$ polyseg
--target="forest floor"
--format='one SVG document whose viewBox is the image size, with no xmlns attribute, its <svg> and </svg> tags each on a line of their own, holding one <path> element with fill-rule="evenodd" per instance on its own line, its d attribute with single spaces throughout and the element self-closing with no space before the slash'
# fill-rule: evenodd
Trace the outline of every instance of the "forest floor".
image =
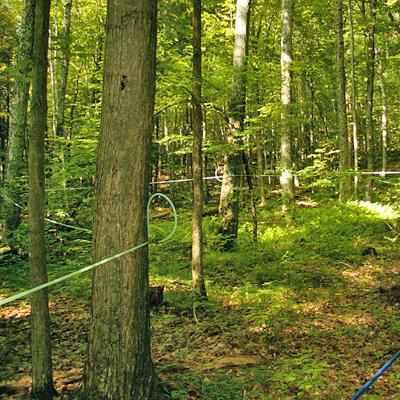
<svg viewBox="0 0 400 400">
<path fill-rule="evenodd" d="M 247 216 L 243 214 L 237 247 L 231 252 L 221 252 L 215 217 L 205 219 L 206 254 L 205 265 L 209 302 L 201 306 L 194 304 L 190 284 L 190 212 L 181 208 L 179 230 L 171 242 L 150 248 L 152 285 L 165 285 L 165 304 L 152 312 L 153 356 L 159 376 L 170 386 L 174 399 L 187 400 L 189 391 L 194 391 L 203 400 L 308 399 L 349 399 L 399 348 L 400 310 L 400 223 L 399 214 L 394 207 L 362 203 L 339 204 L 331 200 L 316 202 L 301 198 L 295 222 L 288 225 L 279 213 L 279 201 L 271 199 L 268 208 L 259 213 L 259 236 L 257 245 L 251 241 L 251 225 Z M 90 275 L 82 276 L 50 291 L 55 383 L 61 398 L 72 398 L 80 386 L 88 323 Z M 27 399 L 30 382 L 29 305 L 25 299 L 0 309 L 0 399 Z M 55 277 L 90 263 L 90 236 L 82 239 L 82 234 L 55 231 L 48 234 L 49 245 L 52 251 L 49 256 L 50 276 Z M 28 268 L 26 258 L 4 255 L 0 267 L 0 296 L 4 297 L 27 287 Z M 400 399 L 400 364 L 396 363 L 363 398 L 368 399 Z M 167 219 L 159 224 L 166 232 L 172 222 Z"/>
</svg>

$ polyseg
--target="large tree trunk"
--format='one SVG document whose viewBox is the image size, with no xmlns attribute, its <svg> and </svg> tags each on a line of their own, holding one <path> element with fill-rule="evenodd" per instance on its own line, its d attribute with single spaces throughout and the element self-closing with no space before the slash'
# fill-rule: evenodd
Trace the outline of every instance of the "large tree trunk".
<svg viewBox="0 0 400 400">
<path fill-rule="evenodd" d="M 374 84 L 375 80 L 375 25 L 377 0 L 369 0 L 369 10 L 370 18 L 367 35 L 367 45 L 368 49 L 367 54 L 367 87 L 366 110 L 366 131 L 367 153 L 367 167 L 369 171 L 374 171 L 375 165 L 375 139 L 373 117 Z M 372 201 L 373 189 L 373 178 L 368 176 L 366 184 L 366 197 L 367 201 Z"/>
<path fill-rule="evenodd" d="M 351 196 L 351 176 L 347 174 L 350 169 L 350 157 L 349 148 L 347 119 L 346 98 L 346 87 L 345 64 L 344 50 L 343 27 L 343 0 L 336 0 L 336 31 L 337 71 L 336 70 L 337 87 L 338 126 L 339 145 L 340 155 L 340 170 L 341 174 L 340 185 L 340 200 L 345 202 L 349 200 Z"/>
<path fill-rule="evenodd" d="M 108 7 L 105 52 L 102 115 L 97 163 L 94 223 L 94 261 L 101 260 L 147 241 L 146 210 L 149 189 L 150 169 L 150 151 L 154 109 L 156 33 L 156 0 L 108 0 Z M 155 386 L 155 373 L 150 352 L 150 313 L 148 301 L 148 250 L 146 246 L 135 252 L 112 261 L 94 271 L 92 293 L 91 319 L 88 341 L 88 355 L 85 368 L 84 389 L 86 396 L 91 399 L 147 400 L 152 398 Z"/>
<path fill-rule="evenodd" d="M 294 12 L 294 0 L 282 0 L 282 22 L 281 45 L 281 73 L 282 77 L 281 98 L 281 104 L 282 108 L 281 115 L 281 164 L 282 172 L 281 176 L 282 194 L 282 210 L 285 215 L 291 218 L 294 212 L 294 196 L 293 173 L 292 144 L 291 111 L 292 98 L 291 95 L 291 89 L 292 41 L 293 22 Z"/>
<path fill-rule="evenodd" d="M 35 13 L 36 0 L 25 0 L 23 4 L 23 9 L 19 40 L 19 46 L 16 69 L 18 75 L 16 76 L 14 92 L 12 97 L 10 126 L 8 140 L 5 194 L 7 196 L 5 212 L 6 216 L 4 228 L 4 236 L 7 241 L 12 240 L 12 233 L 20 225 L 20 208 L 15 205 L 20 203 L 21 182 L 18 180 L 22 176 L 25 165 L 24 158 L 25 141 L 27 122 L 27 115 L 32 67 L 33 34 Z"/>
<path fill-rule="evenodd" d="M 233 55 L 233 73 L 232 94 L 230 107 L 229 128 L 229 133 L 227 138 L 228 152 L 224 158 L 224 163 L 223 180 L 221 190 L 219 210 L 220 231 L 224 237 L 225 243 L 224 247 L 226 251 L 232 248 L 236 240 L 238 231 L 239 205 L 239 179 L 242 160 L 241 153 L 234 148 L 237 134 L 243 131 L 246 105 L 246 80 L 248 29 L 251 0 L 237 0 L 236 18 L 235 27 L 235 37 Z"/>
<path fill-rule="evenodd" d="M 193 288 L 198 299 L 207 297 L 203 275 L 203 246 L 202 223 L 203 199 L 202 145 L 203 135 L 202 106 L 201 108 L 202 72 L 201 35 L 202 35 L 201 6 L 201 0 L 193 0 L 193 73 L 192 96 L 193 118 L 193 147 L 192 160 L 193 182 L 193 205 L 192 228 L 192 272 Z"/>
<path fill-rule="evenodd" d="M 44 222 L 45 186 L 45 136 L 47 128 L 47 61 L 50 6 L 50 0 L 36 0 L 36 7 L 33 54 L 32 87 L 32 115 L 31 132 L 29 140 L 29 200 L 28 205 L 30 250 L 29 255 L 31 282 L 32 288 L 48 281 L 47 280 L 46 256 Z M 52 376 L 52 368 L 50 334 L 50 321 L 48 305 L 48 293 L 47 288 L 32 294 L 31 313 L 32 378 L 32 398 L 37 399 L 51 399 L 54 392 Z"/>
</svg>

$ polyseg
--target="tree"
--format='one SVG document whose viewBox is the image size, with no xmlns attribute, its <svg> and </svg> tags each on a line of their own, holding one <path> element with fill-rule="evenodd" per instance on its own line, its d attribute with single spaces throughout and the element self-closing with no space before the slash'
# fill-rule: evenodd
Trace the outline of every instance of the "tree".
<svg viewBox="0 0 400 400">
<path fill-rule="evenodd" d="M 64 7 L 64 12 L 63 33 L 61 39 L 62 64 L 61 69 L 61 78 L 60 83 L 59 92 L 57 96 L 57 100 L 56 131 L 56 135 L 60 137 L 64 136 L 65 103 L 69 69 L 70 59 L 71 26 L 72 8 L 72 0 L 66 0 Z"/>
<path fill-rule="evenodd" d="M 52 65 L 53 99 L 53 111 L 57 114 L 53 116 L 55 137 L 61 142 L 59 158 L 61 162 L 62 176 L 62 187 L 66 188 L 65 166 L 67 147 L 67 142 L 68 136 L 65 131 L 65 111 L 67 87 L 68 81 L 71 52 L 70 48 L 71 44 L 71 36 L 72 0 L 66 0 L 63 9 L 63 32 L 60 34 L 57 27 L 57 34 L 60 45 L 60 53 L 62 58 L 61 63 L 61 70 L 59 83 L 55 82 L 56 78 L 55 69 L 56 65 L 54 61 Z"/>
<path fill-rule="evenodd" d="M 29 94 L 29 90 L 31 81 L 32 63 L 33 35 L 36 0 L 24 0 L 23 5 L 22 17 L 19 38 L 19 47 L 17 56 L 15 85 L 11 103 L 11 110 L 10 125 L 7 152 L 6 181 L 5 185 L 7 200 L 7 206 L 5 210 L 6 218 L 5 217 L 4 235 L 7 240 L 12 240 L 12 233 L 20 225 L 20 208 L 15 205 L 21 203 L 20 199 L 21 185 L 20 179 L 26 166 L 24 159 L 25 142 L 27 122 Z"/>
<path fill-rule="evenodd" d="M 102 112 L 96 175 L 96 189 L 94 219 L 94 259 L 98 261 L 147 241 L 146 210 L 149 189 L 150 167 L 150 148 L 153 125 L 155 83 L 156 19 L 156 0 L 109 0 L 107 17 Z M 137 251 L 101 266 L 93 274 L 91 317 L 88 341 L 88 351 L 84 380 L 84 392 L 89 399 L 125 399 L 140 400 L 151 399 L 155 388 L 156 379 L 150 351 L 150 314 L 148 300 L 148 250 L 146 246 Z"/>
<path fill-rule="evenodd" d="M 9 137 L 10 123 L 10 105 L 12 81 L 12 63 L 15 58 L 15 52 L 17 37 L 17 18 L 15 14 L 15 8 L 12 3 L 8 2 L 0 1 L 0 86 L 0 183 L 4 184 L 6 167 L 7 141 Z M 4 214 L 2 214 L 1 228 L 4 234 Z M 0 203 L 7 203 L 6 199 L 0 199 Z"/>
<path fill-rule="evenodd" d="M 375 70 L 375 24 L 377 1 L 375 0 L 368 0 L 369 8 L 369 12 L 367 32 L 367 85 L 366 108 L 366 131 L 367 153 L 367 167 L 369 171 L 374 171 L 375 165 L 375 140 L 373 116 L 374 96 Z M 367 201 L 372 201 L 373 185 L 373 178 L 368 176 L 366 186 L 366 197 Z"/>
<path fill-rule="evenodd" d="M 264 167 L 263 144 L 263 140 L 262 136 L 260 132 L 257 132 L 255 136 L 256 143 L 257 165 L 258 183 L 259 189 L 260 203 L 260 207 L 263 208 L 266 206 L 266 194 L 264 178 L 262 175 L 264 174 Z"/>
<path fill-rule="evenodd" d="M 229 133 L 227 137 L 228 151 L 224 157 L 224 161 L 223 180 L 221 190 L 219 209 L 220 231 L 225 238 L 225 249 L 228 250 L 232 248 L 237 238 L 239 213 L 239 179 L 242 162 L 242 154 L 234 149 L 234 145 L 237 140 L 237 136 L 243 131 L 246 105 L 246 78 L 248 31 L 251 1 L 249 0 L 237 0 L 235 27 L 235 37 L 233 53 L 233 72 L 232 91 L 229 110 Z"/>
<path fill-rule="evenodd" d="M 388 163 L 388 107 L 386 90 L 385 77 L 385 73 L 383 65 L 382 65 L 385 58 L 385 53 L 379 52 L 380 58 L 378 65 L 379 84 L 381 93 L 382 110 L 381 115 L 381 130 L 382 152 L 382 170 L 383 172 L 387 171 Z"/>
<path fill-rule="evenodd" d="M 294 207 L 293 163 L 292 156 L 291 111 L 291 104 L 292 102 L 291 89 L 292 43 L 293 22 L 294 6 L 294 0 L 282 0 L 282 22 L 281 45 L 281 102 L 282 109 L 281 114 L 281 164 L 282 172 L 281 176 L 282 194 L 282 210 L 284 214 L 290 217 L 293 215 Z"/>
<path fill-rule="evenodd" d="M 50 9 L 50 0 L 37 0 L 36 4 L 33 51 L 31 123 L 31 130 L 29 140 L 29 192 L 28 213 L 30 249 L 29 254 L 31 282 L 32 288 L 46 282 L 47 282 L 46 255 L 44 227 L 45 183 L 45 136 L 47 129 L 47 68 L 48 36 Z M 37 399 L 51 399 L 54 392 L 52 373 L 51 346 L 50 341 L 50 321 L 48 303 L 48 292 L 46 288 L 33 294 L 31 302 L 31 337 L 32 359 L 32 398 Z"/>
<path fill-rule="evenodd" d="M 338 120 L 338 129 L 340 158 L 340 172 L 342 173 L 340 187 L 340 201 L 347 201 L 351 196 L 351 176 L 345 174 L 350 168 L 350 150 L 348 138 L 347 112 L 346 103 L 346 87 L 345 64 L 344 48 L 343 29 L 343 0 L 336 0 L 336 39 L 337 61 L 336 65 L 337 69 L 336 73 L 337 85 L 337 98 Z"/>
<path fill-rule="evenodd" d="M 202 78 L 201 63 L 202 54 L 201 45 L 202 26 L 201 21 L 201 0 L 193 0 L 193 77 L 192 90 L 193 126 L 193 149 L 192 162 L 193 178 L 194 182 L 193 187 L 193 206 L 192 229 L 192 275 L 193 285 L 196 295 L 199 299 L 206 297 L 206 292 L 203 274 L 203 245 L 202 222 L 203 200 L 202 144 L 203 136 L 203 128 L 201 98 L 201 82 Z"/>
<path fill-rule="evenodd" d="M 349 21 L 350 35 L 351 64 L 351 98 L 352 122 L 353 144 L 353 148 L 354 170 L 356 174 L 354 178 L 354 192 L 357 196 L 359 179 L 357 175 L 359 168 L 359 128 L 358 117 L 357 94 L 357 86 L 355 68 L 355 51 L 354 34 L 353 11 L 353 7 L 352 0 L 348 0 Z"/>
</svg>

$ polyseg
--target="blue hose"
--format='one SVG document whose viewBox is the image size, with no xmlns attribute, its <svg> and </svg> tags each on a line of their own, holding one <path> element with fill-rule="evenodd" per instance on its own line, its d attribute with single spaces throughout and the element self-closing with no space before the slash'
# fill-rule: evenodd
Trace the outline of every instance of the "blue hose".
<svg viewBox="0 0 400 400">
<path fill-rule="evenodd" d="M 400 349 L 374 376 L 374 377 L 365 384 L 351 399 L 352 400 L 357 400 L 381 377 L 391 366 L 400 356 Z"/>
</svg>

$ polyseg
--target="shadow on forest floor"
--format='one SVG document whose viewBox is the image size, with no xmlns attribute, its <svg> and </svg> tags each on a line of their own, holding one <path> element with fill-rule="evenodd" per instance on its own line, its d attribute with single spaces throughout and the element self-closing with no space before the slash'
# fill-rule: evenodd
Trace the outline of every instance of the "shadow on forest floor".
<svg viewBox="0 0 400 400">
<path fill-rule="evenodd" d="M 387 295 L 389 288 L 399 284 L 398 215 L 391 207 L 351 203 L 343 206 L 331 201 L 319 205 L 303 202 L 294 224 L 286 225 L 275 205 L 259 214 L 259 240 L 257 246 L 250 241 L 251 226 L 244 215 L 237 247 L 234 252 L 224 253 L 217 251 L 220 243 L 215 220 L 209 219 L 205 222 L 206 242 L 206 271 L 210 303 L 203 310 L 195 310 L 190 289 L 190 218 L 183 218 L 174 242 L 151 248 L 151 276 L 153 283 L 166 285 L 165 304 L 152 315 L 153 355 L 160 377 L 170 385 L 175 399 L 185 400 L 189 390 L 196 390 L 204 400 L 275 399 L 347 399 L 397 350 L 400 330 L 399 305 Z M 58 391 L 68 399 L 79 386 L 83 364 L 88 317 L 89 275 L 51 292 L 51 298 L 55 378 Z M 0 309 L 0 356 L 3 367 L 0 374 L 0 398 L 21 399 L 29 397 L 29 307 L 25 301 Z M 374 387 L 365 398 L 398 399 L 400 391 L 400 369 L 396 364 Z M 0 267 L 2 285 L 0 294 L 4 297 L 25 281 L 27 266 L 21 264 L 14 275 L 15 260 L 8 259 L 11 263 Z M 83 251 L 67 263 L 54 268 L 54 274 L 61 274 L 89 259 Z M 10 392 L 1 394 L 6 388 Z"/>
</svg>

